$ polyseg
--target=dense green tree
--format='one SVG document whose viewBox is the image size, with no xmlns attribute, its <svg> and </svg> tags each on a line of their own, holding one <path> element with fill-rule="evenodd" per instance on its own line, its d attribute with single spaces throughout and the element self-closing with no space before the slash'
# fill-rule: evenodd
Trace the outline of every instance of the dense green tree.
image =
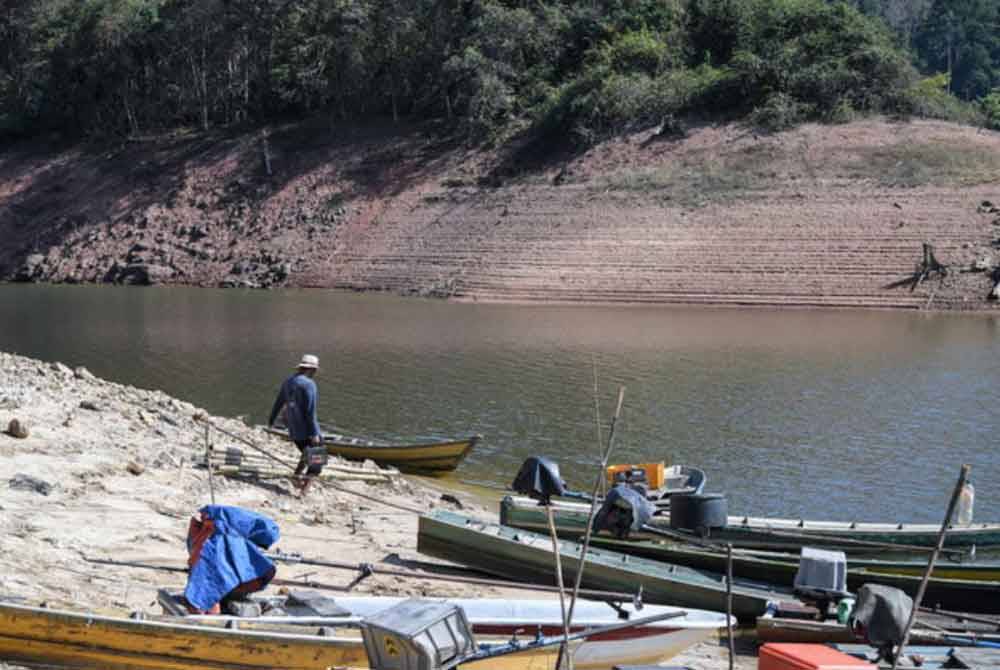
<svg viewBox="0 0 1000 670">
<path fill-rule="evenodd" d="M 925 67 L 931 70 L 948 73 L 951 84 L 951 91 L 967 99 L 985 96 L 995 86 L 1000 85 L 1000 0 L 935 0 L 926 21 L 919 31 L 916 42 Z"/>
<path fill-rule="evenodd" d="M 934 112 L 950 106 L 912 104 L 914 73 L 907 48 L 911 44 L 925 73 L 949 72 L 953 92 L 967 98 L 983 96 L 998 85 L 1000 0 L 553 0 L 544 3 L 504 0 L 20 0 L 0 8 L 0 133 L 29 134 L 54 130 L 73 135 L 131 135 L 182 126 L 203 128 L 317 114 L 343 120 L 374 117 L 446 120 L 476 142 L 528 127 L 586 139 L 687 114 L 747 116 L 779 126 L 805 118 L 840 119 L 845 112 Z"/>
</svg>

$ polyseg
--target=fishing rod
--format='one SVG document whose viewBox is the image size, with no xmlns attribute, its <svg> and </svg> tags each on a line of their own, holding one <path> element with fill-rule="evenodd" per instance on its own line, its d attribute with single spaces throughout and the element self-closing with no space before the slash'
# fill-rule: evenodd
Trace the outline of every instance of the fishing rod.
<svg viewBox="0 0 1000 670">
<path fill-rule="evenodd" d="M 283 563 L 309 565 L 354 571 L 362 574 L 348 586 L 335 586 L 309 580 L 297 580 L 275 579 L 270 582 L 276 585 L 297 586 L 342 592 L 349 589 L 368 576 L 378 575 L 451 582 L 493 587 L 552 593 L 557 592 L 556 587 L 541 585 L 532 585 L 509 581 L 480 578 L 442 575 L 392 568 L 382 568 L 369 563 L 351 563 L 311 559 L 292 554 L 270 552 L 265 554 L 269 558 Z M 630 603 L 638 610 L 642 609 L 642 589 L 634 594 L 622 592 L 591 590 L 581 590 L 581 596 L 594 600 L 610 603 Z M 189 568 L 159 564 L 96 558 L 83 556 L 85 562 L 107 565 L 188 574 Z"/>
<path fill-rule="evenodd" d="M 566 621 L 567 630 L 571 624 L 577 596 L 580 592 L 580 588 L 586 563 L 586 553 L 590 543 L 592 527 L 597 510 L 597 498 L 599 489 L 604 479 L 607 466 L 614 444 L 615 429 L 620 416 L 625 390 L 625 386 L 620 386 L 619 391 L 616 410 L 610 425 L 607 445 L 604 451 L 592 492 L 587 527 L 581 552 L 580 564 L 575 576 L 575 580 Z M 566 644 L 560 647 L 556 665 L 556 670 L 560 668 L 562 659 L 566 656 Z M 551 506 L 548 506 L 548 513 L 549 524 L 554 537 L 556 533 Z M 556 546 L 554 553 L 558 558 L 559 552 Z M 572 670 L 572 663 L 570 659 L 570 670 Z"/>
</svg>

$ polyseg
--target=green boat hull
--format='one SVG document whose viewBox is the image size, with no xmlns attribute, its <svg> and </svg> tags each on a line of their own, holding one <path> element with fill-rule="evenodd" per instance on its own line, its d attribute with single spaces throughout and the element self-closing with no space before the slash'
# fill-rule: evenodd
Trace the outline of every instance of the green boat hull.
<svg viewBox="0 0 1000 670">
<path fill-rule="evenodd" d="M 936 577 L 929 580 L 924 599 L 925 605 L 960 611 L 995 614 L 1000 613 L 1000 581 L 943 578 Z M 590 540 L 594 546 L 662 562 L 715 572 L 724 572 L 726 568 L 726 555 L 720 551 L 704 550 L 686 545 L 648 541 L 627 541 L 596 535 Z M 734 576 L 781 585 L 792 585 L 798 568 L 798 558 L 794 556 L 783 559 L 749 556 L 735 549 L 733 560 Z M 881 572 L 883 568 L 857 567 L 853 558 L 848 561 L 847 586 L 853 592 L 866 583 L 882 584 L 901 589 L 914 598 L 922 577 Z M 889 564 L 881 561 L 860 561 L 872 565 Z M 926 566 L 924 561 L 921 575 Z"/>
<path fill-rule="evenodd" d="M 870 553 L 880 550 L 872 546 L 855 545 L 851 542 L 864 542 L 897 545 L 904 551 L 906 546 L 931 547 L 936 545 L 940 527 L 930 524 L 900 524 L 805 521 L 729 516 L 727 528 L 712 530 L 711 539 L 731 543 L 738 548 L 777 550 L 797 550 L 804 546 L 835 548 L 851 553 Z M 952 527 L 946 537 L 946 547 L 957 549 L 977 547 L 978 549 L 1000 547 L 1000 524 L 992 523 Z M 544 511 L 528 499 L 507 496 L 501 504 L 501 524 L 539 531 L 548 527 Z M 584 534 L 589 513 L 589 505 L 561 501 L 554 504 L 555 519 L 560 534 L 570 537 Z M 669 514 L 653 516 L 650 526 L 671 530 Z M 651 534 L 639 532 L 635 534 L 635 539 L 657 539 Z"/>
<path fill-rule="evenodd" d="M 491 574 L 522 582 L 550 584 L 555 582 L 552 539 L 547 536 L 484 522 L 440 509 L 419 518 L 418 551 L 427 555 L 467 565 Z M 588 549 L 582 583 L 585 588 L 634 593 L 641 588 L 644 602 L 719 611 L 725 611 L 726 588 L 723 578 L 717 574 L 599 549 Z M 752 621 L 766 611 L 769 602 L 795 600 L 789 589 L 774 588 L 744 580 L 735 580 L 733 588 L 733 614 L 743 621 Z M 561 540 L 558 544 L 565 582 L 572 583 L 580 566 L 581 543 Z"/>
</svg>

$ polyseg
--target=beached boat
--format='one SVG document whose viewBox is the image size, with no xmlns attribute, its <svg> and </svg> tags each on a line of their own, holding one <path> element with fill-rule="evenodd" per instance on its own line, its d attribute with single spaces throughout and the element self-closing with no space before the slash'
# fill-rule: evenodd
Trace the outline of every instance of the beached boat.
<svg viewBox="0 0 1000 670">
<path fill-rule="evenodd" d="M 831 621 L 822 621 L 764 616 L 756 620 L 756 637 L 759 642 L 821 643 L 827 644 L 856 642 L 857 638 L 846 625 Z M 932 628 L 918 618 L 908 640 L 915 644 L 956 646 L 966 644 L 971 645 L 984 642 L 992 645 L 1000 642 L 1000 636 L 993 631 L 964 631 L 959 629 Z"/>
<path fill-rule="evenodd" d="M 607 668 L 623 664 L 656 664 L 673 656 L 694 644 L 710 637 L 727 624 L 725 614 L 688 609 L 683 616 L 634 628 L 598 634 L 572 646 L 573 665 L 579 668 Z M 558 600 L 427 598 L 461 606 L 479 641 L 508 640 L 516 634 L 530 637 L 540 631 L 544 635 L 561 635 L 563 631 L 561 608 Z M 571 632 L 623 622 L 624 618 L 648 617 L 680 611 L 677 607 L 645 606 L 639 612 L 631 604 L 623 604 L 620 612 L 604 603 L 580 600 L 575 608 Z M 347 617 L 368 618 L 403 602 L 405 598 L 395 597 L 357 596 L 321 599 L 327 607 L 339 607 Z M 336 625 L 337 618 L 304 616 L 310 609 L 286 604 L 281 607 L 291 621 L 304 621 L 311 625 Z M 553 667 L 558 648 L 533 650 L 531 668 L 548 660 L 548 668 Z M 160 600 L 167 611 L 177 611 L 168 603 L 164 603 L 162 591 Z M 484 668 L 481 661 L 469 667 Z M 271 621 L 281 622 L 282 617 L 272 617 Z M 524 663 L 524 655 L 520 655 L 520 662 Z"/>
<path fill-rule="evenodd" d="M 728 516 L 727 527 L 711 531 L 711 539 L 732 543 L 734 547 L 778 550 L 799 549 L 803 546 L 835 548 L 851 553 L 871 553 L 875 550 L 864 542 L 911 546 L 934 547 L 941 527 L 935 524 L 905 524 L 816 521 L 742 516 Z M 506 497 L 501 504 L 501 524 L 544 532 L 548 529 L 545 511 L 533 499 L 521 497 Z M 1000 546 L 1000 523 L 977 523 L 964 526 L 951 526 L 946 538 L 946 548 L 976 547 L 981 548 Z M 583 534 L 589 515 L 590 505 L 565 501 L 558 501 L 553 507 L 560 536 L 575 537 Z M 650 526 L 671 530 L 669 511 L 665 511 L 651 518 Z M 654 535 L 640 531 L 633 535 L 633 539 L 657 539 Z"/>
<path fill-rule="evenodd" d="M 358 634 L 345 638 L 335 636 L 240 630 L 182 622 L 147 621 L 54 610 L 0 602 L 0 660 L 24 663 L 95 668 L 136 668 L 182 670 L 253 668 L 282 668 L 288 670 L 314 670 L 337 666 L 363 666 L 367 664 L 365 650 Z"/>
<path fill-rule="evenodd" d="M 418 552 L 467 565 L 488 573 L 519 581 L 548 584 L 554 583 L 553 542 L 549 537 L 478 520 L 443 510 L 420 516 L 418 534 Z M 719 574 L 643 559 L 625 554 L 590 548 L 587 553 L 582 585 L 587 588 L 635 593 L 641 588 L 645 602 L 720 611 L 725 609 L 726 590 L 723 578 Z M 740 619 L 751 620 L 764 613 L 770 601 L 794 600 L 791 591 L 746 580 L 735 580 L 733 590 L 733 613 Z M 583 545 L 570 541 L 558 541 L 565 580 L 574 581 Z"/>
<path fill-rule="evenodd" d="M 439 475 L 455 470 L 464 458 L 469 454 L 481 437 L 477 435 L 440 441 L 394 442 L 367 437 L 350 435 L 339 433 L 329 433 L 324 435 L 324 444 L 330 454 L 357 461 L 371 460 L 382 466 L 394 466 L 402 471 L 417 474 Z M 267 432 L 287 439 L 287 434 L 284 430 L 267 428 Z"/>
<path fill-rule="evenodd" d="M 0 661 L 91 668 L 169 670 L 268 668 L 323 670 L 332 667 L 368 667 L 367 657 L 357 626 L 363 612 L 368 616 L 403 601 L 397 598 L 348 598 L 336 600 L 351 612 L 347 617 L 317 619 L 308 634 L 260 629 L 261 619 L 254 620 L 252 629 L 223 627 L 222 622 L 182 618 L 171 620 L 135 620 L 0 603 Z M 629 629 L 599 634 L 570 645 L 576 668 L 603 670 L 619 663 L 657 663 L 710 636 L 725 623 L 725 616 L 706 612 L 689 612 L 684 616 Z M 466 609 L 479 641 L 507 641 L 517 630 L 532 635 L 539 625 L 544 632 L 561 632 L 558 601 L 492 601 L 452 600 Z M 550 670 L 559 647 L 547 647 L 479 661 L 469 665 L 479 670 Z M 616 613 L 607 605 L 581 602 L 575 620 L 580 628 L 619 622 Z M 273 617 L 266 625 L 288 631 L 279 617 Z M 667 612 L 646 607 L 640 616 Z"/>
<path fill-rule="evenodd" d="M 1000 568 L 996 563 L 985 564 L 978 568 L 975 563 L 951 563 L 943 561 L 926 587 L 924 602 L 944 608 L 979 613 L 1000 613 L 1000 581 L 992 581 Z M 721 573 L 726 571 L 726 555 L 724 550 L 698 547 L 672 541 L 620 540 L 604 535 L 592 535 L 591 542 L 594 546 L 668 563 Z M 847 586 L 853 591 L 867 582 L 896 587 L 915 597 L 927 560 L 899 560 L 858 559 L 852 556 L 848 559 Z M 736 549 L 733 554 L 733 575 L 763 582 L 792 586 L 799 564 L 799 556 L 795 554 Z M 950 578 L 941 575 L 963 575 L 962 579 Z M 973 575 L 983 575 L 986 579 L 975 579 Z"/>
</svg>

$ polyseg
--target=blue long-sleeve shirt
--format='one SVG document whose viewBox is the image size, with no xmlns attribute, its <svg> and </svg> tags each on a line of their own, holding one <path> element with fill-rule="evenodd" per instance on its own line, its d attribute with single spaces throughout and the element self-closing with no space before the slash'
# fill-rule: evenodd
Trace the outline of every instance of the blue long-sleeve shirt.
<svg viewBox="0 0 1000 670">
<path fill-rule="evenodd" d="M 303 373 L 296 373 L 283 383 L 273 406 L 268 424 L 273 425 L 282 407 L 286 407 L 285 419 L 289 432 L 290 438 L 295 441 L 308 440 L 315 436 L 322 436 L 316 413 L 318 393 L 315 382 Z"/>
</svg>

